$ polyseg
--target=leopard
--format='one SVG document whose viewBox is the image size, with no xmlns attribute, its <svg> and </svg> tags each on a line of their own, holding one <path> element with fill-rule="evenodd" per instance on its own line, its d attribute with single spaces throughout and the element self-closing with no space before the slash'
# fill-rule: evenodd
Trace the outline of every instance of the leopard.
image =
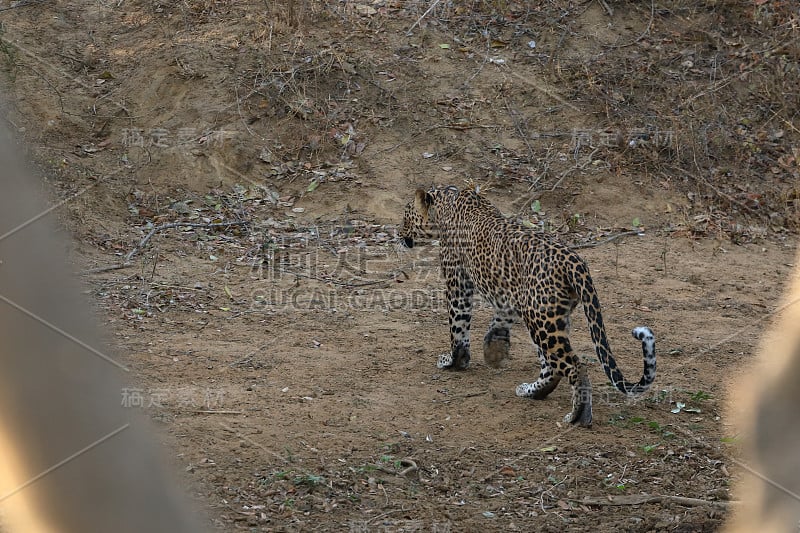
<svg viewBox="0 0 800 533">
<path fill-rule="evenodd" d="M 398 235 L 401 247 L 412 248 L 419 243 L 439 240 L 440 263 L 449 313 L 450 351 L 438 357 L 437 368 L 447 370 L 466 370 L 470 363 L 470 334 L 474 295 L 477 291 L 493 308 L 493 317 L 483 340 L 484 361 L 491 367 L 500 367 L 509 357 L 511 327 L 518 322 L 523 322 L 538 353 L 539 375 L 535 381 L 518 385 L 515 390 L 516 396 L 543 400 L 565 377 L 572 388 L 572 410 L 563 418 L 566 423 L 586 427 L 592 426 L 592 389 L 586 366 L 572 349 L 569 341 L 570 317 L 575 307 L 581 302 L 588 323 L 596 355 L 613 386 L 628 397 L 638 397 L 648 390 L 656 376 L 655 336 L 650 328 L 641 325 L 632 330 L 633 337 L 641 342 L 643 357 L 643 375 L 637 383 L 626 381 L 614 358 L 607 338 L 599 300 L 587 264 L 577 253 L 551 234 L 539 232 L 502 214 L 479 189 L 448 185 L 415 190 L 415 198 L 406 205 Z"/>
</svg>

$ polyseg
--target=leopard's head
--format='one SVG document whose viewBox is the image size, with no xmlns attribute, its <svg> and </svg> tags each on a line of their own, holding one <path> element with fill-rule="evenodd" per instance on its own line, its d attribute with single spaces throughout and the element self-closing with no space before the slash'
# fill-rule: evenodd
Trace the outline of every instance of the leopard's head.
<svg viewBox="0 0 800 533">
<path fill-rule="evenodd" d="M 430 211 L 433 200 L 432 194 L 421 189 L 416 189 L 414 200 L 407 204 L 404 211 L 403 222 L 399 234 L 402 244 L 409 248 L 413 248 L 415 244 L 415 240 L 435 238 L 437 234 L 435 227 L 431 220 L 431 215 Z"/>
</svg>

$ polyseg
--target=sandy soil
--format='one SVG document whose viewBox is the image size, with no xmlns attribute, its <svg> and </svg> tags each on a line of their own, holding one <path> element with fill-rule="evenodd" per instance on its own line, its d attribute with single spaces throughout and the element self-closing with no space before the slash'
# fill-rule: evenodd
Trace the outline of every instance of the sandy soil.
<svg viewBox="0 0 800 533">
<path fill-rule="evenodd" d="M 235 531 L 714 531 L 729 512 L 730 484 L 739 474 L 737 436 L 723 409 L 726 392 L 748 366 L 794 260 L 798 211 L 798 132 L 790 123 L 797 111 L 797 19 L 779 1 L 744 7 L 703 3 L 590 2 L 579 4 L 557 0 L 529 9 L 515 2 L 479 2 L 467 7 L 411 2 L 117 2 L 3 3 L 0 60 L 8 93 L 7 114 L 43 175 L 61 221 L 71 234 L 70 251 L 106 332 L 109 348 L 131 370 L 119 401 L 156 421 L 182 480 L 217 529 Z M 438 371 L 434 361 L 448 346 L 447 318 L 435 247 L 399 251 L 393 241 L 402 210 L 416 186 L 478 183 L 502 210 L 580 246 L 596 280 L 614 353 L 627 376 L 638 379 L 642 355 L 629 330 L 648 324 L 657 335 L 658 376 L 652 392 L 632 402 L 610 388 L 596 360 L 582 316 L 573 316 L 573 346 L 588 360 L 595 391 L 594 426 L 590 431 L 561 424 L 571 399 L 565 384 L 543 402 L 515 398 L 514 386 L 533 379 L 537 361 L 523 328 L 512 332 L 512 361 L 501 371 L 486 367 L 477 351 L 467 372 Z M 488 325 L 490 310 L 480 307 L 475 318 L 476 333 Z"/>
</svg>

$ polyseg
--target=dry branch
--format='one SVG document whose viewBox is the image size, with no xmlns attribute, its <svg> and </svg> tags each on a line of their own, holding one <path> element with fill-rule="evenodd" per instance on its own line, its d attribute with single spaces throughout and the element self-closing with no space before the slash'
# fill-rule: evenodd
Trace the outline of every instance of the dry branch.
<svg viewBox="0 0 800 533">
<path fill-rule="evenodd" d="M 139 244 L 135 247 L 125 256 L 124 263 L 129 263 L 133 256 L 137 254 L 157 232 L 167 229 L 181 227 L 204 228 L 225 227 L 237 225 L 246 225 L 248 221 L 232 221 L 234 222 L 214 223 L 192 223 L 182 222 L 166 223 L 155 227 L 141 240 Z"/>
<path fill-rule="evenodd" d="M 639 230 L 630 230 L 613 235 L 601 241 L 591 243 L 572 245 L 571 244 L 570 248 L 575 249 L 594 248 L 611 242 L 622 237 L 627 236 L 638 235 L 643 232 Z"/>
<path fill-rule="evenodd" d="M 11 6 L 7 7 L 0 8 L 0 12 L 2 12 L 20 8 L 29 7 L 36 5 L 41 4 L 45 2 L 45 0 L 26 0 L 28 1 L 23 0 L 12 4 Z"/>
<path fill-rule="evenodd" d="M 82 274 L 92 274 L 121 269 L 128 267 L 132 258 L 144 247 L 155 234 L 162 230 L 180 227 L 205 228 L 225 227 L 239 225 L 246 225 L 249 221 L 231 221 L 233 222 L 211 223 L 198 223 L 178 222 L 166 223 L 153 227 L 147 235 L 126 255 L 121 263 L 113 265 L 86 270 Z"/>
<path fill-rule="evenodd" d="M 430 6 L 408 30 L 405 35 L 410 36 L 412 31 L 422 20 L 426 16 L 436 7 L 440 0 L 434 0 Z"/>
<path fill-rule="evenodd" d="M 650 33 L 653 24 L 655 11 L 655 4 L 654 0 L 651 0 L 650 13 L 650 18 L 647 26 L 645 30 L 637 37 L 633 40 L 629 42 L 619 45 L 615 45 L 609 48 L 611 49 L 616 49 L 628 47 L 633 45 L 637 43 Z"/>
<path fill-rule="evenodd" d="M 562 104 L 578 112 L 582 112 L 582 110 L 575 105 L 561 97 L 557 94 L 528 77 L 525 76 L 514 71 L 510 71 L 511 76 L 529 84 L 532 87 L 536 89 Z"/>
<path fill-rule="evenodd" d="M 599 0 L 599 2 L 606 11 L 608 13 L 609 17 L 613 17 L 614 13 L 613 9 L 611 8 L 605 0 Z"/>
<path fill-rule="evenodd" d="M 642 494 L 638 495 L 619 495 L 597 496 L 587 496 L 582 499 L 573 499 L 573 501 L 586 505 L 605 506 L 615 506 L 638 505 L 650 503 L 672 503 L 687 506 L 713 506 L 727 508 L 739 502 L 732 501 L 713 501 L 687 497 L 667 495 L 657 495 Z"/>
</svg>

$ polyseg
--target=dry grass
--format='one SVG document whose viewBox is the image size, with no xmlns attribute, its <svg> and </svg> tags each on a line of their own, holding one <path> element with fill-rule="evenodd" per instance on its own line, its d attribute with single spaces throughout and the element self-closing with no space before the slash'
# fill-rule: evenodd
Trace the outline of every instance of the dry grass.
<svg viewBox="0 0 800 533">
<path fill-rule="evenodd" d="M 700 2 L 675 1 L 665 5 L 628 3 L 642 25 L 612 44 L 604 43 L 581 26 L 580 18 L 591 2 L 576 8 L 562 2 L 551 2 L 533 9 L 518 3 L 474 2 L 469 10 L 449 22 L 452 27 L 465 23 L 491 37 L 490 46 L 500 45 L 507 36 L 525 35 L 534 19 L 550 26 L 549 32 L 556 36 L 555 49 L 540 60 L 549 67 L 544 78 L 572 100 L 591 104 L 604 129 L 582 139 L 581 152 L 607 160 L 612 170 L 633 172 L 666 188 L 685 191 L 694 203 L 686 219 L 691 234 L 729 234 L 736 239 L 745 238 L 753 225 L 772 232 L 798 231 L 800 224 L 797 182 L 800 178 L 800 132 L 794 124 L 800 110 L 797 87 L 800 80 L 800 17 L 793 2 L 777 1 L 761 3 L 712 1 Z M 550 174 L 538 184 L 546 190 L 571 170 L 552 159 L 541 166 Z M 591 61 L 570 52 L 579 46 L 590 47 Z M 521 100 L 518 87 L 507 92 L 506 97 Z M 549 30 L 539 28 L 539 35 L 547 35 Z M 516 127 L 522 139 L 525 129 Z"/>
<path fill-rule="evenodd" d="M 318 165 L 368 154 L 379 159 L 402 144 L 370 152 L 371 143 L 392 128 L 427 137 L 441 150 L 436 157 L 461 159 L 469 176 L 487 182 L 507 179 L 527 184 L 531 195 L 568 188 L 573 174 L 600 170 L 629 175 L 665 190 L 685 194 L 690 201 L 681 230 L 691 235 L 728 235 L 737 240 L 800 230 L 800 131 L 795 125 L 800 108 L 800 17 L 793 2 L 782 0 L 763 2 L 676 0 L 666 3 L 592 1 L 578 4 L 561 0 L 538 3 L 475 0 L 467 3 L 440 1 L 361 2 L 192 0 L 177 4 L 155 3 L 147 7 L 189 48 L 193 40 L 205 44 L 223 39 L 226 47 L 247 52 L 217 61 L 237 64 L 224 84 L 249 135 L 260 142 L 264 156 L 291 166 Z M 440 43 L 472 69 L 469 75 L 444 88 L 421 76 L 420 63 L 436 61 Z M 463 131 L 462 139 L 481 145 L 481 150 L 466 153 L 448 132 Z M 405 45 L 386 49 L 385 34 L 405 35 Z M 179 63 L 188 79 L 201 78 L 196 64 Z M 559 130 L 548 124 L 575 124 L 585 120 L 586 132 L 570 126 Z M 519 142 L 513 146 L 502 138 L 503 131 Z M 493 61 L 512 57 L 508 64 Z M 549 102 L 545 110 L 537 100 Z"/>
</svg>

